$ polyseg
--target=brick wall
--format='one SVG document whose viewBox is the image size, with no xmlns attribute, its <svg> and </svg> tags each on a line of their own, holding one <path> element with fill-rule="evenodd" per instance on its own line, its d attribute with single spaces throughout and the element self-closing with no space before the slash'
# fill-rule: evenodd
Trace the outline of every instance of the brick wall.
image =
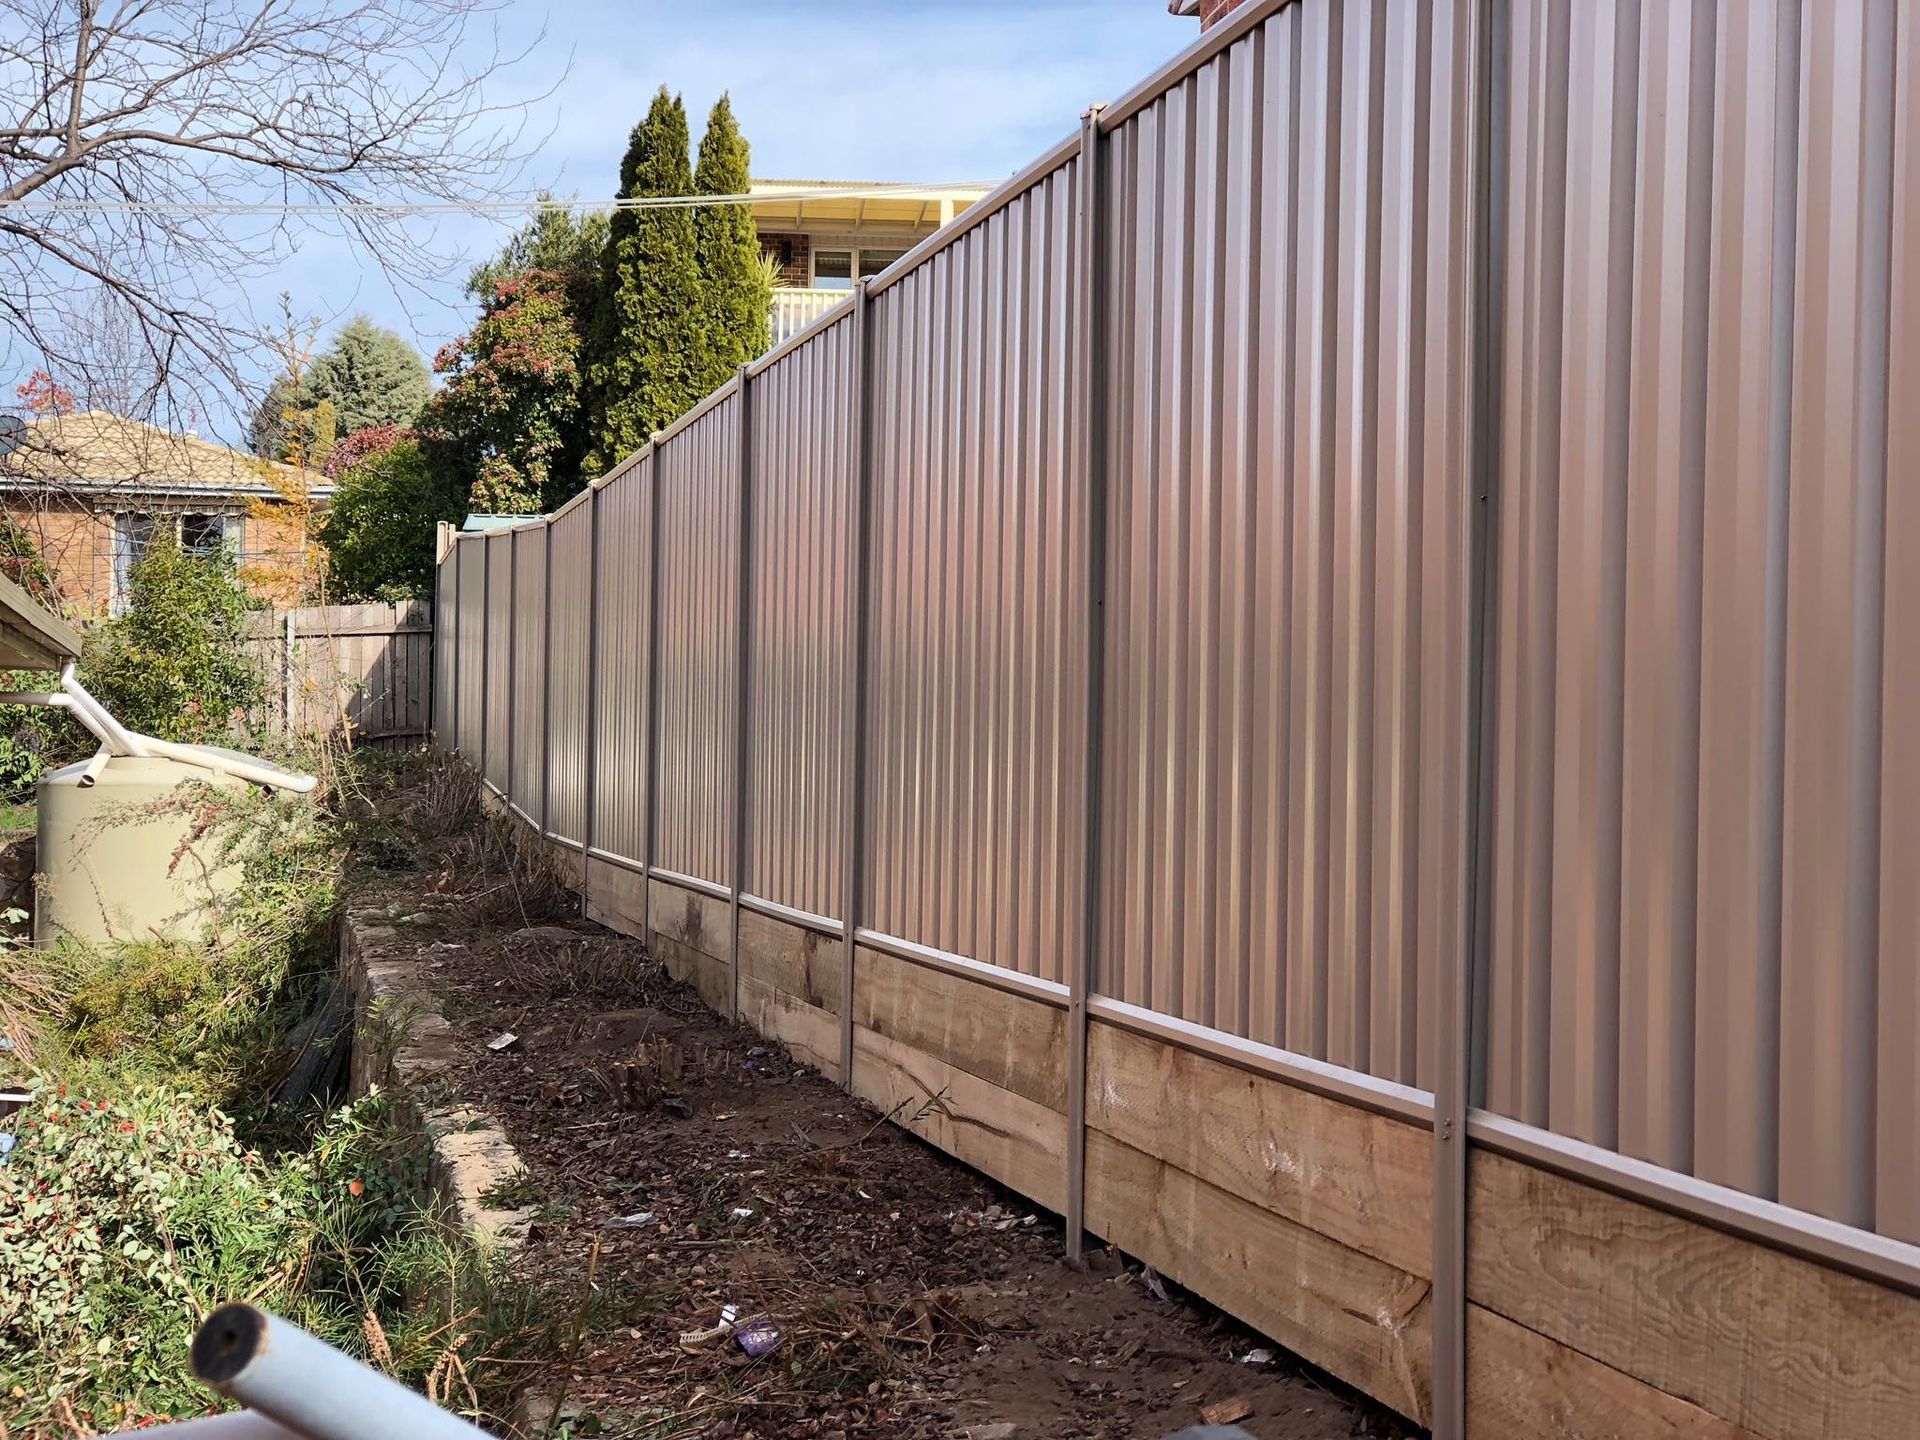
<svg viewBox="0 0 1920 1440">
<path fill-rule="evenodd" d="M 1200 13 L 1203 31 L 1217 23 L 1240 5 L 1246 0 L 1202 0 Z"/>
<path fill-rule="evenodd" d="M 759 237 L 763 252 L 776 258 L 781 263 L 775 284 L 783 287 L 806 288 L 811 281 L 809 237 L 803 233 L 776 233 L 762 232 Z"/>
<path fill-rule="evenodd" d="M 103 618 L 110 613 L 113 587 L 114 523 L 111 510 L 91 511 L 72 499 L 50 496 L 31 499 L 15 496 L 0 502 L 0 508 L 34 543 L 53 578 L 64 612 L 76 619 Z M 249 515 L 245 520 L 244 560 L 256 565 L 293 567 L 298 557 L 294 535 L 259 522 Z M 233 499 L 204 505 L 143 503 L 131 497 L 116 509 L 156 511 L 210 511 L 240 504 Z M 258 585 L 249 585 L 261 599 L 279 599 Z"/>
</svg>

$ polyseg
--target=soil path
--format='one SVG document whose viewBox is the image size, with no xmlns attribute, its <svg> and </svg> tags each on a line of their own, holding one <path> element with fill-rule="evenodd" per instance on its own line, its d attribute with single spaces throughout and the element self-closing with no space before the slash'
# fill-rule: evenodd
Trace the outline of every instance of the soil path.
<svg viewBox="0 0 1920 1440">
<path fill-rule="evenodd" d="M 1155 1437 L 1222 1417 L 1267 1440 L 1405 1436 L 1416 1432 L 1115 1252 L 1098 1252 L 1084 1271 L 1065 1265 L 1059 1220 L 932 1149 L 751 1033 L 716 1016 L 626 939 L 565 916 L 528 924 L 513 887 L 475 862 L 476 845 L 408 839 L 420 867 L 376 876 L 358 903 L 384 906 L 404 941 L 433 971 L 462 1056 L 453 1086 L 501 1120 L 528 1168 L 499 1203 L 539 1207 L 523 1259 L 526 1274 L 554 1293 L 580 1296 L 592 1260 L 597 1290 L 564 1394 L 576 1434 L 655 1436 Z M 544 1422 L 562 1384 L 558 1373 L 533 1379 L 530 1412 Z M 751 1359 L 740 1343 L 758 1316 L 779 1336 L 771 1351 Z M 683 1345 L 686 1334 L 715 1328 L 730 1305 L 742 1334 Z M 519 1039 L 496 1052 L 486 1042 L 508 1031 Z"/>
</svg>

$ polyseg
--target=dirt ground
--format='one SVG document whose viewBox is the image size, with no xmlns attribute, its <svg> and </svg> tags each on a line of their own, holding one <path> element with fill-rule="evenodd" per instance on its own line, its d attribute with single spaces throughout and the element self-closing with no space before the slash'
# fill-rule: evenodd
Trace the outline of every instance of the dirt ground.
<svg viewBox="0 0 1920 1440">
<path fill-rule="evenodd" d="M 754 1034 L 717 1017 L 628 940 L 565 914 L 565 902 L 525 905 L 529 891 L 478 865 L 470 839 L 407 840 L 414 867 L 376 876 L 358 903 L 384 906 L 406 943 L 435 968 L 446 1012 L 471 1058 L 453 1085 L 502 1122 L 528 1170 L 498 1203 L 538 1207 L 524 1255 L 526 1272 L 557 1293 L 583 1295 L 590 1264 L 596 1283 L 576 1361 L 530 1381 L 530 1415 L 543 1423 L 560 1401 L 577 1434 L 672 1436 L 1159 1437 L 1208 1419 L 1231 1419 L 1266 1440 L 1406 1436 L 1418 1432 L 1116 1252 L 1098 1251 L 1082 1271 L 1065 1264 L 1060 1221 L 912 1137 Z M 741 1346 L 761 1316 L 779 1339 L 755 1359 Z M 735 1335 L 683 1344 L 689 1333 L 713 1329 L 729 1304 L 739 1324 Z M 510 1030 L 520 1038 L 496 1053 L 485 1042 Z M 386 808 L 411 810 L 403 784 Z"/>
</svg>

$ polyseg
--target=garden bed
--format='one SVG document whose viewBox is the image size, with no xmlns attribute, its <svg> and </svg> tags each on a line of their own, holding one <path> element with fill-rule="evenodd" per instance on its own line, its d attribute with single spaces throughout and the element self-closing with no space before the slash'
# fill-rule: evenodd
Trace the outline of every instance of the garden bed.
<svg viewBox="0 0 1920 1440">
<path fill-rule="evenodd" d="M 568 915 L 571 897 L 528 856 L 500 871 L 474 862 L 489 846 L 442 824 L 455 767 L 434 762 L 395 774 L 379 803 L 408 862 L 364 888 L 357 903 L 382 911 L 382 952 L 410 966 L 445 1018 L 439 1100 L 496 1116 L 526 1167 L 489 1200 L 528 1217 L 519 1265 L 558 1295 L 574 1294 L 584 1320 L 574 1358 L 529 1376 L 521 1414 L 543 1423 L 558 1409 L 576 1429 L 626 1435 L 1156 1436 L 1224 1415 L 1258 1436 L 1306 1440 L 1410 1434 L 1401 1423 L 1115 1252 L 1098 1251 L 1083 1270 L 1066 1265 L 1058 1221 L 917 1140 L 761 1038 L 718 1017 L 630 941 Z M 757 1359 L 744 1351 L 750 1330 L 778 1341 Z M 712 1335 L 730 1313 L 741 1333 Z"/>
</svg>

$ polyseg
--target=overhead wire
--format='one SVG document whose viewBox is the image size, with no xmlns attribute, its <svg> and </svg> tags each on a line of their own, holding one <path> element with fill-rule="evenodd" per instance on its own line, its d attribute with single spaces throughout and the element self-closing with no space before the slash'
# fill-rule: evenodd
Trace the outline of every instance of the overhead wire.
<svg viewBox="0 0 1920 1440">
<path fill-rule="evenodd" d="M 622 197 L 595 199 L 540 197 L 507 200 L 358 202 L 187 202 L 28 197 L 0 202 L 0 211 L 75 212 L 113 214 L 181 214 L 203 216 L 360 214 L 383 217 L 444 214 L 517 214 L 548 210 L 612 212 L 724 205 L 773 204 L 826 199 L 939 199 L 945 192 L 986 188 L 977 184 L 943 185 L 903 182 L 772 190 L 731 194 Z"/>
</svg>

